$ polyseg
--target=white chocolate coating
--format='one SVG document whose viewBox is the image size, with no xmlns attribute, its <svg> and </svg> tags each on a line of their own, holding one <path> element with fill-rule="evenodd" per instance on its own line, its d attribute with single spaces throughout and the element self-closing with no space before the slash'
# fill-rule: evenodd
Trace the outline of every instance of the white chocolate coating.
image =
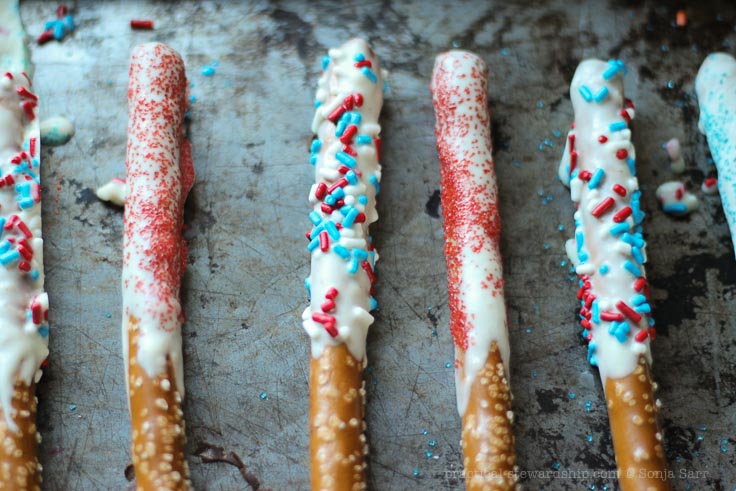
<svg viewBox="0 0 736 491">
<path fill-rule="evenodd" d="M 378 256 L 370 241 L 368 228 L 378 217 L 375 206 L 381 175 L 379 160 L 380 144 L 380 129 L 378 118 L 383 102 L 383 74 L 377 56 L 362 39 L 352 39 L 340 47 L 329 51 L 329 60 L 319 81 L 312 130 L 317 137 L 312 146 L 312 162 L 315 166 L 315 182 L 308 196 L 313 209 L 309 216 L 314 226 L 309 247 L 312 253 L 310 276 L 305 281 L 310 292 L 310 305 L 302 312 L 303 326 L 311 339 L 312 357 L 318 358 L 327 345 L 346 344 L 351 354 L 358 360 L 365 360 L 365 347 L 368 328 L 374 320 L 369 311 L 376 305 L 371 296 L 372 271 Z M 350 183 L 335 188 L 333 197 L 344 200 L 344 205 L 331 211 L 323 209 L 330 196 L 318 198 L 320 182 L 329 187 L 349 176 L 341 171 L 351 166 Z M 332 308 L 322 309 L 332 288 L 337 290 Z M 324 251 L 319 243 L 323 238 L 330 242 Z M 354 94 L 360 94 L 359 104 L 350 99 Z M 326 323 L 315 320 L 315 316 L 326 319 Z M 340 117 L 329 118 L 337 110 Z M 358 212 L 363 220 L 353 218 Z"/>
<path fill-rule="evenodd" d="M 641 222 L 645 216 L 639 207 L 638 181 L 635 176 L 635 152 L 627 122 L 634 117 L 633 103 L 624 105 L 623 86 L 624 65 L 617 61 L 584 60 L 577 68 L 570 91 L 575 114 L 575 124 L 568 136 L 567 145 L 559 170 L 559 179 L 569 182 L 572 200 L 580 205 L 575 213 L 575 237 L 566 247 L 581 278 L 582 325 L 587 329 L 585 333 L 589 340 L 589 361 L 599 367 L 601 379 L 625 377 L 633 372 L 642 353 L 651 364 L 650 345 L 649 312 L 644 265 L 646 258 L 645 244 L 641 234 Z"/>
<path fill-rule="evenodd" d="M 2 0 L 0 4 L 0 45 L 0 74 L 7 72 L 26 72 L 31 79 L 33 76 L 33 67 L 27 45 L 27 36 L 23 27 L 19 11 L 19 4 L 18 0 Z"/>
<path fill-rule="evenodd" d="M 677 181 L 669 181 L 661 185 L 657 188 L 656 195 L 662 206 L 663 210 L 667 213 L 678 216 L 684 216 L 698 209 L 699 202 L 696 196 L 686 190 L 684 183 Z"/>
<path fill-rule="evenodd" d="M 99 199 L 103 201 L 109 202 L 118 206 L 124 206 L 127 192 L 127 187 L 124 179 L 115 178 L 97 189 L 96 194 Z"/>
<path fill-rule="evenodd" d="M 680 174 L 685 171 L 686 165 L 682 154 L 680 142 L 677 138 L 672 138 L 665 144 L 665 148 L 667 153 L 670 160 L 670 164 L 672 172 Z"/>
<path fill-rule="evenodd" d="M 699 130 L 706 135 L 709 147 L 718 171 L 718 187 L 725 215 L 730 228 L 732 240 L 736 247 L 736 59 L 727 53 L 713 53 L 708 56 L 702 64 L 695 81 L 695 87 L 700 108 Z"/>
<path fill-rule="evenodd" d="M 3 181 L 0 191 L 0 291 L 0 404 L 5 408 L 10 408 L 15 382 L 19 380 L 29 384 L 40 379 L 42 363 L 48 355 L 48 298 L 44 290 L 43 251 L 40 185 L 40 145 L 39 128 L 34 95 L 22 96 L 17 90 L 30 91 L 30 82 L 24 74 L 17 72 L 0 76 L 0 175 Z M 4 416 L 11 428 L 17 428 L 6 412 Z M 21 104 L 33 102 L 25 111 Z"/>
<path fill-rule="evenodd" d="M 487 105 L 487 66 L 481 58 L 467 51 L 453 50 L 436 57 L 431 86 L 436 117 L 435 135 L 441 164 L 443 209 L 449 297 L 451 316 L 450 324 L 455 342 L 455 376 L 458 413 L 463 416 L 467 408 L 473 383 L 481 369 L 485 366 L 492 343 L 496 342 L 504 364 L 507 379 L 509 375 L 509 345 L 503 285 L 502 261 L 499 244 L 501 224 L 498 208 L 498 191 L 493 163 L 489 113 Z"/>
</svg>

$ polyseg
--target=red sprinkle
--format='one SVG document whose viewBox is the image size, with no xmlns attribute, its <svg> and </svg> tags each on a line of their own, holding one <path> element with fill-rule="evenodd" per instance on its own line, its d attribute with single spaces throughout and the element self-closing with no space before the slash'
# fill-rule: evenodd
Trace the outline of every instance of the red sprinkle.
<svg viewBox="0 0 736 491">
<path fill-rule="evenodd" d="M 615 214 L 613 218 L 613 221 L 618 223 L 622 222 L 632 214 L 632 210 L 630 206 L 626 206 Z"/>
<path fill-rule="evenodd" d="M 332 287 L 327 290 L 327 291 L 325 295 L 326 298 L 333 300 L 337 297 L 338 293 L 339 293 L 337 289 L 333 287 Z"/>
<path fill-rule="evenodd" d="M 635 108 L 634 104 L 632 100 L 628 98 L 625 98 L 624 101 L 624 105 L 626 108 L 635 109 Z"/>
<path fill-rule="evenodd" d="M 656 338 L 656 330 L 654 327 L 650 327 L 648 330 L 649 336 L 651 341 L 654 341 Z"/>
<path fill-rule="evenodd" d="M 613 312 L 607 311 L 601 311 L 600 316 L 601 320 L 606 321 L 622 321 L 625 317 L 620 313 Z"/>
<path fill-rule="evenodd" d="M 600 135 L 598 139 L 599 143 L 603 144 L 607 142 L 608 140 L 608 138 L 604 135 Z"/>
<path fill-rule="evenodd" d="M 340 118 L 347 110 L 347 108 L 343 105 L 341 105 L 337 107 L 333 111 L 328 117 L 328 118 L 331 122 L 336 123 Z"/>
<path fill-rule="evenodd" d="M 24 97 L 30 98 L 34 101 L 38 101 L 38 97 L 23 86 L 18 86 L 16 90 L 19 96 Z"/>
<path fill-rule="evenodd" d="M 332 311 L 335 307 L 335 302 L 331 299 L 329 299 L 322 303 L 321 307 L 322 311 L 327 313 L 328 312 Z"/>
<path fill-rule="evenodd" d="M 18 224 L 17 225 L 18 229 L 28 238 L 32 238 L 32 234 L 30 230 L 24 222 L 19 220 Z"/>
<path fill-rule="evenodd" d="M 633 285 L 634 290 L 638 292 L 642 291 L 646 285 L 646 280 L 644 277 L 640 277 L 635 280 L 635 281 Z"/>
<path fill-rule="evenodd" d="M 364 223 L 366 219 L 366 217 L 364 213 L 363 212 L 359 212 L 354 221 L 356 222 L 354 223 Z"/>
<path fill-rule="evenodd" d="M 356 93 L 352 95 L 352 98 L 356 107 L 357 105 L 358 107 L 362 106 L 363 102 L 363 98 L 362 94 L 358 93 Z"/>
<path fill-rule="evenodd" d="M 368 276 L 369 280 L 371 284 L 375 282 L 375 275 L 368 261 L 362 261 L 361 266 L 366 272 Z"/>
<path fill-rule="evenodd" d="M 372 62 L 369 60 L 362 60 L 364 61 L 357 62 L 353 65 L 357 68 L 361 68 L 366 66 L 370 68 L 372 68 Z"/>
<path fill-rule="evenodd" d="M 684 194 L 684 191 L 682 187 L 678 187 L 676 191 L 675 192 L 675 196 L 677 200 L 681 200 Z"/>
<path fill-rule="evenodd" d="M 324 203 L 321 203 L 321 211 L 326 214 L 331 214 L 333 211 L 334 210 L 332 206 L 327 204 L 327 203 L 322 202 Z"/>
<path fill-rule="evenodd" d="M 34 324 L 41 324 L 43 317 L 42 308 L 40 303 L 35 300 L 31 303 L 32 320 Z"/>
<path fill-rule="evenodd" d="M 619 160 L 623 160 L 627 158 L 628 156 L 628 151 L 625 149 L 620 149 L 616 152 L 616 156 Z"/>
<path fill-rule="evenodd" d="M 321 233 L 320 231 L 319 238 L 320 248 L 322 252 L 327 252 L 329 248 L 329 239 L 328 235 L 326 231 L 322 231 Z"/>
<path fill-rule="evenodd" d="M 626 188 L 619 184 L 615 184 L 613 187 L 613 191 L 624 198 L 627 194 L 627 192 Z"/>
<path fill-rule="evenodd" d="M 380 161 L 381 149 L 381 139 L 377 137 L 375 138 L 374 139 L 374 143 L 376 148 L 376 152 L 377 160 Z"/>
<path fill-rule="evenodd" d="M 583 326 L 586 330 L 590 330 L 591 329 L 591 325 L 590 321 L 586 319 L 582 319 L 580 322 L 581 326 Z"/>
<path fill-rule="evenodd" d="M 21 105 L 27 117 L 32 122 L 35 118 L 34 108 L 37 106 L 37 102 L 33 101 L 25 101 L 21 103 Z"/>
<path fill-rule="evenodd" d="M 355 149 L 348 145 L 344 145 L 342 148 L 342 151 L 354 157 L 358 156 L 357 155 L 357 153 Z"/>
<path fill-rule="evenodd" d="M 583 170 L 579 172 L 578 177 L 579 178 L 584 181 L 588 181 L 591 179 L 592 175 L 591 171 Z"/>
<path fill-rule="evenodd" d="M 344 131 L 340 139 L 341 142 L 346 145 L 349 145 L 353 138 L 358 132 L 358 128 L 355 124 L 350 124 Z"/>
<path fill-rule="evenodd" d="M 578 155 L 577 151 L 573 150 L 570 154 L 570 171 L 572 174 L 572 171 L 576 168 L 577 164 Z"/>
<path fill-rule="evenodd" d="M 326 183 L 322 182 L 320 182 L 317 186 L 315 191 L 315 195 L 316 199 L 321 200 L 326 196 L 327 192 L 327 187 Z"/>
<path fill-rule="evenodd" d="M 626 109 L 622 109 L 620 112 L 621 117 L 627 122 L 627 124 L 631 122 L 631 118 L 627 110 Z"/>
<path fill-rule="evenodd" d="M 154 21 L 152 20 L 138 19 L 134 19 L 130 21 L 130 27 L 133 29 L 143 29 L 152 30 L 154 27 Z"/>
<path fill-rule="evenodd" d="M 29 141 L 29 151 L 32 157 L 34 157 L 36 152 L 36 137 L 32 137 Z"/>
<path fill-rule="evenodd" d="M 330 186 L 327 190 L 328 193 L 331 193 L 339 187 L 345 187 L 348 183 L 347 179 L 343 177 L 337 181 Z"/>
<path fill-rule="evenodd" d="M 629 305 L 622 301 L 616 302 L 616 306 L 623 314 L 637 324 L 641 319 L 641 315 L 633 310 Z"/>
<path fill-rule="evenodd" d="M 21 261 L 18 266 L 19 269 L 24 272 L 29 272 L 31 268 L 31 266 L 29 262 L 25 261 Z"/>
<path fill-rule="evenodd" d="M 39 45 L 42 45 L 54 39 L 54 35 L 52 30 L 47 30 L 38 36 L 36 40 Z"/>
<path fill-rule="evenodd" d="M 643 342 L 648 336 L 648 331 L 644 329 L 641 329 L 634 337 L 634 339 L 638 342 Z"/>
<path fill-rule="evenodd" d="M 591 213 L 594 217 L 598 218 L 612 208 L 615 204 L 613 197 L 607 197 L 596 206 Z"/>
<path fill-rule="evenodd" d="M 709 177 L 711 178 L 706 178 L 704 181 L 704 185 L 707 187 L 711 187 L 716 185 L 717 183 L 717 178 L 713 177 Z"/>
<path fill-rule="evenodd" d="M 33 257 L 33 253 L 27 248 L 22 245 L 19 245 L 17 249 L 20 254 L 27 260 L 31 260 Z"/>
<path fill-rule="evenodd" d="M 343 106 L 348 110 L 352 110 L 354 105 L 354 99 L 352 95 L 347 95 L 343 100 Z"/>
<path fill-rule="evenodd" d="M 568 138 L 569 144 L 571 150 L 574 149 L 575 145 L 575 134 L 569 134 Z M 574 128 L 574 122 L 571 127 Z"/>
</svg>

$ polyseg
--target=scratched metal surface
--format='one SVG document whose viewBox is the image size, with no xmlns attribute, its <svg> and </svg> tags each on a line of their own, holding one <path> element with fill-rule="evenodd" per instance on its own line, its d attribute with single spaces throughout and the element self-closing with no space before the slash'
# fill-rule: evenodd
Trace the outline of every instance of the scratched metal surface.
<svg viewBox="0 0 736 491">
<path fill-rule="evenodd" d="M 683 141 L 688 168 L 684 178 L 693 189 L 714 172 L 703 137 L 697 133 L 693 78 L 707 51 L 736 49 L 736 6 L 707 0 L 688 7 L 688 27 L 674 28 L 675 10 L 650 3 L 555 1 L 516 6 L 501 2 L 312 2 L 77 2 L 78 31 L 64 42 L 32 47 L 42 114 L 66 113 L 76 124 L 77 134 L 67 146 L 43 150 L 45 252 L 52 327 L 50 364 L 39 386 L 42 457 L 48 490 L 124 489 L 129 460 L 127 410 L 119 343 L 122 213 L 95 200 L 93 188 L 124 171 L 128 53 L 133 44 L 158 39 L 183 53 L 193 85 L 191 136 L 197 179 L 186 209 L 190 258 L 184 284 L 187 433 L 193 482 L 198 489 L 231 490 L 248 488 L 234 466 L 201 463 L 196 449 L 205 442 L 236 452 L 266 489 L 307 489 L 307 399 L 308 341 L 299 324 L 307 299 L 301 282 L 309 267 L 303 234 L 308 226 L 306 195 L 313 178 L 306 152 L 319 62 L 325 50 L 356 34 L 367 36 L 392 74 L 383 116 L 384 177 L 379 203 L 381 218 L 372 231 L 382 256 L 378 269 L 377 297 L 381 306 L 369 336 L 367 384 L 371 482 L 374 489 L 462 489 L 459 425 L 454 398 L 450 343 L 432 109 L 427 87 L 434 55 L 455 43 L 480 53 L 490 63 L 490 99 L 501 205 L 518 453 L 521 470 L 590 473 L 572 480 L 552 475 L 522 478 L 528 489 L 615 489 L 614 481 L 591 473 L 615 469 L 598 374 L 587 365 L 575 321 L 575 285 L 564 266 L 563 245 L 572 228 L 572 205 L 554 176 L 565 132 L 573 113 L 566 91 L 576 64 L 583 56 L 622 57 L 631 67 L 626 90 L 638 105 L 635 134 L 649 243 L 649 269 L 660 336 L 653 347 L 675 490 L 735 488 L 736 366 L 736 264 L 718 197 L 701 195 L 702 207 L 689 218 L 673 220 L 656 209 L 655 186 L 672 178 L 661 144 L 674 135 Z M 30 33 L 37 35 L 56 9 L 52 2 L 26 1 L 21 11 Z M 132 18 L 154 18 L 154 32 L 131 32 L 126 23 Z M 205 79 L 200 67 L 217 59 L 217 75 Z"/>
</svg>

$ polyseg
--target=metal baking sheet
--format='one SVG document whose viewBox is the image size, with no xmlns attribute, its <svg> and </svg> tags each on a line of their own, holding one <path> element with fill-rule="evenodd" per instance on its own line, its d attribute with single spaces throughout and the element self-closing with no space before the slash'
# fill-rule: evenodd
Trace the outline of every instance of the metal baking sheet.
<svg viewBox="0 0 736 491">
<path fill-rule="evenodd" d="M 191 135 L 197 179 L 186 209 L 190 255 L 182 294 L 187 317 L 184 333 L 187 394 L 185 410 L 192 479 L 197 489 L 232 490 L 249 488 L 235 466 L 202 463 L 197 451 L 209 443 L 237 453 L 265 489 L 308 489 L 308 341 L 299 320 L 308 299 L 301 282 L 307 274 L 307 192 L 314 176 L 306 154 L 320 59 L 327 49 L 355 35 L 366 36 L 390 71 L 389 90 L 382 117 L 384 175 L 379 203 L 380 221 L 371 229 L 379 250 L 377 298 L 381 306 L 369 336 L 367 381 L 371 484 L 377 490 L 462 489 L 459 419 L 456 411 L 448 318 L 433 111 L 427 86 L 435 54 L 454 45 L 476 51 L 489 62 L 496 170 L 499 178 L 518 459 L 527 489 L 616 489 L 615 481 L 604 474 L 615 469 L 600 381 L 587 362 L 575 317 L 576 281 L 570 275 L 563 248 L 572 228 L 572 204 L 554 175 L 572 113 L 567 91 L 575 66 L 582 57 L 621 57 L 631 68 L 625 87 L 638 106 L 634 134 L 649 244 L 649 274 L 659 334 L 653 350 L 666 431 L 666 446 L 676 489 L 733 489 L 736 484 L 736 326 L 736 262 L 718 197 L 698 192 L 702 179 L 715 173 L 704 138 L 698 134 L 693 79 L 704 56 L 713 50 L 736 50 L 736 6 L 731 2 L 701 1 L 686 7 L 687 27 L 675 27 L 675 9 L 654 2 L 554 0 L 530 2 L 433 1 L 379 2 L 95 2 L 75 1 L 77 31 L 65 40 L 32 47 L 42 115 L 67 114 L 78 132 L 66 146 L 43 149 L 45 255 L 52 324 L 50 364 L 38 388 L 46 488 L 52 490 L 124 489 L 130 457 L 120 329 L 121 212 L 96 200 L 93 188 L 124 172 L 128 54 L 134 44 L 155 40 L 170 44 L 184 56 L 192 84 Z M 683 178 L 701 200 L 701 208 L 686 219 L 672 219 L 657 209 L 654 191 L 660 183 L 674 178 L 661 145 L 671 137 L 680 138 L 688 166 Z M 37 35 L 55 14 L 55 2 L 22 1 L 21 12 L 30 34 Z M 130 31 L 131 18 L 153 18 L 155 31 Z M 215 76 L 203 77 L 202 66 L 217 63 Z"/>
</svg>

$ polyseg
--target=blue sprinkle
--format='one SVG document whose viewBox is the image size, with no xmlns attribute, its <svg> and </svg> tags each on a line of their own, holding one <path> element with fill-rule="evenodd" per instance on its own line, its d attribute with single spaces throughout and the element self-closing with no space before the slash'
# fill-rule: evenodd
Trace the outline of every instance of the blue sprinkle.
<svg viewBox="0 0 736 491">
<path fill-rule="evenodd" d="M 588 435 L 586 439 L 587 439 L 588 442 L 593 442 L 593 437 L 592 435 Z M 590 489 L 595 489 L 595 487 L 594 487 Z"/>
<path fill-rule="evenodd" d="M 643 303 L 633 308 L 638 313 L 644 314 L 651 313 L 651 306 L 647 303 Z"/>
<path fill-rule="evenodd" d="M 574 392 L 570 392 L 569 391 L 568 396 L 570 399 L 575 399 L 576 396 Z"/>
<path fill-rule="evenodd" d="M 365 61 L 365 57 L 363 53 L 359 53 L 354 56 L 354 61 L 359 62 Z"/>
<path fill-rule="evenodd" d="M 344 205 L 344 206 L 340 208 L 340 212 L 345 216 L 353 209 L 353 206 L 351 205 Z"/>
<path fill-rule="evenodd" d="M 626 232 L 628 231 L 630 227 L 628 223 L 626 222 L 622 222 L 612 226 L 610 230 L 611 235 L 616 236 L 622 233 L 622 232 Z"/>
<path fill-rule="evenodd" d="M 563 224 L 559 224 L 557 228 L 559 232 L 560 231 L 564 231 L 565 228 Z"/>
<path fill-rule="evenodd" d="M 593 98 L 592 92 L 591 91 L 587 86 L 583 85 L 578 89 L 580 94 L 586 102 L 591 102 Z"/>
<path fill-rule="evenodd" d="M 556 129 L 552 131 L 553 136 L 556 138 L 560 138 L 562 136 L 562 132 L 559 130 Z"/>
<path fill-rule="evenodd" d="M 637 263 L 637 264 L 641 265 L 645 262 L 643 254 L 640 248 L 636 247 L 637 246 L 632 246 L 632 253 L 633 257 Z"/>
<path fill-rule="evenodd" d="M 24 198 L 20 200 L 19 199 L 18 204 L 21 210 L 24 210 L 32 207 L 35 203 L 33 199 L 31 198 Z"/>
<path fill-rule="evenodd" d="M 687 206 L 683 203 L 675 203 L 671 204 L 663 205 L 663 212 L 669 213 L 677 215 L 683 215 L 687 213 Z"/>
<path fill-rule="evenodd" d="M 593 97 L 593 98 L 597 103 L 601 103 L 607 97 L 609 93 L 608 88 L 604 85 Z"/>
<path fill-rule="evenodd" d="M 369 310 L 372 311 L 376 310 L 378 307 L 378 303 L 376 299 L 372 297 L 370 297 L 369 302 Z"/>
<path fill-rule="evenodd" d="M 648 318 L 648 325 L 652 327 L 656 326 L 655 325 L 655 321 L 654 318 L 650 318 L 652 317 Z"/>
<path fill-rule="evenodd" d="M 345 119 L 341 119 L 336 126 L 336 130 L 335 135 L 339 137 L 343 135 L 344 132 L 347 127 L 348 123 Z"/>
<path fill-rule="evenodd" d="M 324 224 L 319 224 L 321 225 L 318 225 L 311 231 L 309 239 L 311 240 L 318 236 L 320 232 L 324 231 Z"/>
<path fill-rule="evenodd" d="M 192 95 L 190 95 L 189 100 L 190 103 L 192 103 L 196 102 L 197 99 L 196 96 Z"/>
<path fill-rule="evenodd" d="M 359 266 L 359 262 L 357 258 L 353 257 L 348 266 L 348 272 L 352 275 L 356 274 L 358 270 Z"/>
<path fill-rule="evenodd" d="M 311 285 L 310 280 L 309 278 L 305 278 L 304 281 L 304 285 L 307 291 L 309 297 L 311 300 Z"/>
<path fill-rule="evenodd" d="M 428 432 L 426 429 L 422 429 L 421 431 L 422 435 L 426 435 L 425 436 L 429 433 Z"/>
<path fill-rule="evenodd" d="M 0 255 L 0 264 L 7 265 L 12 262 L 18 260 L 20 257 L 20 253 L 16 250 L 11 250 L 7 252 Z"/>
<path fill-rule="evenodd" d="M 362 261 L 368 259 L 368 252 L 362 249 L 355 249 L 353 252 L 353 256 L 359 260 Z"/>
<path fill-rule="evenodd" d="M 428 444 L 431 447 L 435 447 L 436 445 L 436 441 L 434 440 L 430 440 L 429 439 Z"/>
<path fill-rule="evenodd" d="M 201 71 L 202 75 L 208 77 L 212 77 L 215 73 L 215 68 L 211 66 L 204 66 Z"/>
<path fill-rule="evenodd" d="M 588 260 L 589 256 L 587 252 L 583 251 L 580 251 L 578 254 L 578 258 L 580 262 L 580 263 L 584 263 Z M 561 266 L 564 266 L 564 264 L 561 264 Z"/>
<path fill-rule="evenodd" d="M 266 400 L 268 396 L 266 392 L 261 392 L 259 396 L 261 400 Z"/>
<path fill-rule="evenodd" d="M 325 55 L 322 59 L 322 70 L 326 70 L 330 62 L 330 57 L 327 55 Z"/>
<path fill-rule="evenodd" d="M 594 322 L 598 324 L 602 323 L 601 322 L 600 317 L 600 309 L 599 304 L 597 299 L 593 301 L 591 308 L 592 308 L 591 313 L 591 317 L 593 321 Z"/>
<path fill-rule="evenodd" d="M 625 342 L 630 331 L 630 327 L 627 321 L 617 322 L 613 321 L 609 329 L 609 334 L 615 336 L 617 340 L 621 343 Z"/>
<path fill-rule="evenodd" d="M 560 260 L 560 265 L 561 267 L 565 267 L 567 264 L 568 263 L 564 260 L 562 260 L 561 262 Z"/>
<path fill-rule="evenodd" d="M 599 271 L 602 275 L 606 275 L 608 273 L 610 269 L 608 265 L 605 264 L 600 266 Z"/>
<path fill-rule="evenodd" d="M 551 244 L 546 243 L 542 245 L 545 250 L 549 250 L 551 246 L 549 245 Z"/>
<path fill-rule="evenodd" d="M 433 454 L 431 451 L 427 450 L 426 452 L 425 450 L 425 455 L 427 458 L 431 458 Z"/>
<path fill-rule="evenodd" d="M 553 470 L 555 470 L 556 471 L 560 469 L 561 465 L 559 462 L 554 462 L 551 466 Z"/>
<path fill-rule="evenodd" d="M 70 411 L 75 411 L 77 407 L 75 404 L 69 404 L 69 407 Z"/>
<path fill-rule="evenodd" d="M 635 161 L 633 158 L 629 157 L 627 160 L 627 165 L 629 169 L 629 170 L 633 176 L 636 176 L 636 172 Z"/>
<path fill-rule="evenodd" d="M 31 271 L 30 275 L 31 277 L 34 281 L 38 279 L 39 278 L 39 274 L 38 270 L 35 270 L 35 269 Z"/>
<path fill-rule="evenodd" d="M 623 267 L 625 269 L 637 278 L 641 276 L 641 270 L 630 261 L 628 260 L 624 262 Z"/>
<path fill-rule="evenodd" d="M 345 152 L 340 151 L 338 152 L 337 152 L 335 156 L 338 161 L 347 166 L 350 168 L 354 168 L 356 166 L 356 162 L 354 158 Z"/>
<path fill-rule="evenodd" d="M 581 231 L 576 231 L 575 235 L 576 239 L 576 244 L 577 250 L 579 253 L 584 244 L 584 233 Z"/>
<path fill-rule="evenodd" d="M 361 195 L 359 196 L 358 197 L 358 203 L 363 204 L 361 205 L 366 205 L 368 201 L 368 199 L 366 195 Z"/>
<path fill-rule="evenodd" d="M 318 155 L 316 154 L 312 154 L 310 157 L 310 164 L 314 165 L 317 163 L 318 159 Z"/>
<path fill-rule="evenodd" d="M 356 125 L 360 125 L 362 118 L 362 117 L 361 113 L 357 112 L 352 112 L 350 117 L 350 121 L 351 123 Z"/>
<path fill-rule="evenodd" d="M 315 238 L 311 240 L 308 246 L 308 251 L 310 252 L 314 251 L 318 246 L 319 248 L 319 237 L 315 237 Z M 0 263 L 2 260 L 2 256 L 0 256 Z"/>
<path fill-rule="evenodd" d="M 536 104 L 536 105 L 538 108 L 542 108 L 546 105 L 545 104 L 543 101 L 539 100 Z"/>
<path fill-rule="evenodd" d="M 630 299 L 630 303 L 636 306 L 640 305 L 646 302 L 647 300 L 646 296 L 641 294 L 636 294 Z"/>
<path fill-rule="evenodd" d="M 585 411 L 587 412 L 591 412 L 592 401 L 586 401 L 585 404 Z"/>
<path fill-rule="evenodd" d="M 412 471 L 412 475 L 415 477 L 419 477 L 421 474 L 421 473 L 419 469 L 415 469 Z"/>
<path fill-rule="evenodd" d="M 627 128 L 627 123 L 624 121 L 619 121 L 621 122 L 616 122 L 612 123 L 609 125 L 609 129 L 611 132 L 615 132 L 623 130 Z"/>
<path fill-rule="evenodd" d="M 314 107 L 317 108 L 318 108 L 322 105 L 322 101 L 315 101 L 314 103 Z"/>
<path fill-rule="evenodd" d="M 356 139 L 356 143 L 360 145 L 369 144 L 372 142 L 372 138 L 370 136 L 366 135 L 358 135 Z"/>
<path fill-rule="evenodd" d="M 375 188 L 375 193 L 377 196 L 380 192 L 380 183 L 378 180 L 377 176 L 374 174 L 369 177 L 369 181 Z"/>
<path fill-rule="evenodd" d="M 336 226 L 334 222 L 330 220 L 328 220 L 327 222 L 326 220 L 324 227 L 330 237 L 334 240 L 339 240 L 340 237 L 340 233 Z"/>
<path fill-rule="evenodd" d="M 322 141 L 316 138 L 312 141 L 311 145 L 310 150 L 312 153 L 316 153 L 320 150 L 322 145 Z"/>
<path fill-rule="evenodd" d="M 597 366 L 597 358 L 595 354 L 596 352 L 596 345 L 594 342 L 590 342 L 588 346 L 588 351 L 587 355 L 588 361 L 591 366 Z"/>
<path fill-rule="evenodd" d="M 367 77 L 373 84 L 377 83 L 378 79 L 376 75 L 369 67 L 365 66 L 361 68 L 363 75 Z"/>
<path fill-rule="evenodd" d="M 43 325 L 38 327 L 37 332 L 44 338 L 48 337 L 49 333 L 49 327 L 45 325 Z"/>
<path fill-rule="evenodd" d="M 340 257 L 343 259 L 349 259 L 351 255 L 348 249 L 341 245 L 338 244 L 333 247 L 333 251 Z"/>
<path fill-rule="evenodd" d="M 342 187 L 338 187 L 331 193 L 331 197 L 332 196 L 337 200 L 343 199 L 345 197 L 345 193 L 343 188 Z"/>
<path fill-rule="evenodd" d="M 349 184 L 353 185 L 357 185 L 358 183 L 358 178 L 356 173 L 352 170 L 351 170 L 347 172 L 345 176 Z"/>
<path fill-rule="evenodd" d="M 315 225 L 319 225 L 321 223 L 322 219 L 319 213 L 315 211 L 313 211 L 309 213 L 309 218 L 311 222 Z"/>
<path fill-rule="evenodd" d="M 588 184 L 588 188 L 592 190 L 598 187 L 602 181 L 605 176 L 605 172 L 602 168 L 598 168 L 592 176 Z"/>
</svg>

